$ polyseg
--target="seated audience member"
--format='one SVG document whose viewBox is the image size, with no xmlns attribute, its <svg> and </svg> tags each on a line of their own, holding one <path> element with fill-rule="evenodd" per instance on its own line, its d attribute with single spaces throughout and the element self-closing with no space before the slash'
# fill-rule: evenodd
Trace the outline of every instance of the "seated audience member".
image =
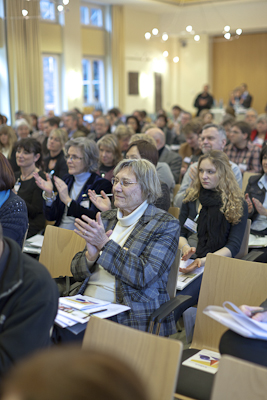
<svg viewBox="0 0 267 400">
<path fill-rule="evenodd" d="M 120 124 L 113 133 L 116 134 L 116 135 L 118 139 L 120 147 L 122 154 L 123 157 L 125 157 L 125 155 L 129 146 L 129 141 L 130 143 L 131 136 L 135 134 L 134 130 L 131 127 Z"/>
<path fill-rule="evenodd" d="M 181 171 L 181 180 L 184 175 L 188 168 L 188 167 L 192 162 L 192 157 L 194 157 L 195 162 L 202 153 L 200 147 L 199 136 L 202 130 L 202 126 L 198 123 L 192 121 L 185 125 L 184 130 L 185 137 L 186 139 L 186 143 L 181 144 L 179 151 L 183 161 Z"/>
<path fill-rule="evenodd" d="M 156 147 L 156 144 L 149 141 L 145 139 L 143 140 L 136 140 L 131 142 L 131 143 L 126 154 L 126 159 L 145 159 L 151 162 L 155 167 L 157 166 L 158 154 Z M 94 191 L 89 190 L 88 194 L 90 199 L 100 211 L 106 211 L 111 209 L 111 202 L 104 192 L 101 191 L 102 197 L 97 197 Z M 170 191 L 165 181 L 160 180 L 161 186 L 162 196 L 158 197 L 154 205 L 159 208 L 168 211 L 170 207 Z M 141 136 L 141 134 L 132 136 L 132 138 L 136 136 Z"/>
<path fill-rule="evenodd" d="M 186 141 L 185 138 L 183 130 L 185 125 L 191 121 L 192 117 L 191 113 L 184 111 L 182 111 L 179 123 L 175 123 L 173 129 L 173 139 L 172 144 L 176 144 L 179 145 L 185 142 Z"/>
<path fill-rule="evenodd" d="M 213 123 L 213 115 L 209 110 L 205 109 L 204 109 L 200 112 L 199 117 L 199 119 L 200 117 L 202 121 L 202 125 L 210 124 Z"/>
<path fill-rule="evenodd" d="M 224 150 L 230 160 L 238 165 L 242 173 L 246 171 L 259 173 L 261 171 L 260 158 L 259 160 L 260 151 L 259 147 L 253 144 L 249 141 L 250 139 L 251 128 L 246 122 L 242 121 L 236 121 L 232 126 L 230 136 L 230 144 L 226 145 Z"/>
<path fill-rule="evenodd" d="M 0 295 L 1 299 L 0 304 L 1 319 L 0 340 L 0 380 L 15 362 L 33 353 L 39 349 L 47 347 L 51 345 L 50 333 L 57 312 L 58 304 L 58 292 L 57 287 L 46 268 L 37 261 L 21 252 L 21 248 L 16 242 L 9 238 L 3 238 L 2 229 L 0 225 L 0 266 L 1 284 Z"/>
<path fill-rule="evenodd" d="M 13 149 L 11 153 L 10 160 L 9 160 L 13 170 L 15 172 L 19 171 L 20 169 L 16 161 L 16 150 L 18 142 L 22 139 L 29 138 L 30 136 L 30 130 L 31 128 L 28 122 L 23 118 L 21 118 L 15 121 L 15 131 L 17 135 L 18 139 L 18 141 L 14 143 Z"/>
<path fill-rule="evenodd" d="M 54 175 L 62 179 L 68 172 L 68 169 L 65 157 L 64 150 L 63 152 L 64 147 L 67 137 L 65 130 L 59 128 L 51 131 L 48 138 L 47 147 L 49 154 L 44 161 L 44 171 L 51 174 L 51 176 Z M 56 190 L 55 185 L 53 190 Z"/>
<path fill-rule="evenodd" d="M 232 124 L 235 122 L 235 118 L 233 116 L 229 115 L 225 115 L 223 118 L 221 125 L 224 129 L 226 133 L 227 139 L 227 143 L 225 144 L 229 144 L 230 142 L 230 136 Z"/>
<path fill-rule="evenodd" d="M 84 114 L 77 108 L 75 108 L 74 107 L 73 112 L 76 112 L 78 119 L 78 130 L 84 132 L 84 133 L 87 137 L 90 132 L 88 128 L 87 130 L 86 123 L 83 118 L 84 118 Z"/>
<path fill-rule="evenodd" d="M 143 127 L 147 121 L 146 122 L 147 118 L 147 112 L 144 110 L 135 110 L 132 115 L 136 117 L 137 118 L 139 122 L 140 127 L 141 131 Z"/>
<path fill-rule="evenodd" d="M 195 107 L 198 109 L 197 116 L 199 116 L 201 111 L 205 109 L 210 109 L 213 105 L 213 101 L 214 101 L 212 96 L 209 92 L 209 85 L 204 85 L 203 90 L 203 92 L 199 94 L 196 98 L 194 103 L 194 107 Z"/>
<path fill-rule="evenodd" d="M 38 130 L 38 118 L 37 114 L 31 113 L 30 115 L 30 119 L 33 132 L 33 133 Z"/>
<path fill-rule="evenodd" d="M 122 119 L 121 121 L 122 114 L 119 108 L 118 108 L 115 107 L 109 110 L 108 109 L 107 117 L 109 121 L 110 127 L 110 132 L 113 133 L 119 125 L 123 124 Z"/>
<path fill-rule="evenodd" d="M 36 234 L 45 227 L 45 219 L 43 213 L 43 209 L 42 192 L 35 182 L 35 176 L 38 176 L 40 179 L 45 178 L 45 174 L 39 168 L 42 160 L 41 151 L 41 144 L 36 139 L 30 138 L 22 139 L 18 142 L 16 152 L 16 160 L 21 172 L 15 172 L 16 183 L 15 188 L 16 192 L 25 202 L 28 210 L 29 226 L 27 237 L 28 238 Z"/>
<path fill-rule="evenodd" d="M 88 135 L 88 138 L 95 141 L 96 142 L 106 135 L 108 133 L 109 129 L 109 122 L 107 118 L 103 116 L 97 118 L 94 124 L 94 131 Z"/>
<path fill-rule="evenodd" d="M 251 228 L 251 233 L 255 235 L 263 236 L 267 236 L 267 170 L 267 145 L 264 145 L 261 151 L 260 156 L 260 160 L 262 167 L 262 173 L 258 175 L 250 176 L 247 187 L 245 193 L 245 198 L 247 202 L 248 206 L 249 217 L 252 221 Z M 267 262 L 267 248 L 265 247 L 260 250 L 264 253 L 255 260 L 261 262 Z"/>
<path fill-rule="evenodd" d="M 6 377 L 3 383 L 3 395 L 2 400 L 9 400 L 13 399 L 22 400 L 71 400 L 75 399 L 84 400 L 149 400 L 145 383 L 129 365 L 120 359 L 110 354 L 95 351 L 91 349 L 80 349 L 75 346 L 64 346 L 66 347 L 53 348 L 39 353 L 15 366 Z"/>
<path fill-rule="evenodd" d="M 254 133 L 254 130 L 256 134 L 256 124 L 258 115 L 256 111 L 252 108 L 249 108 L 246 112 L 244 121 L 248 123 L 250 126 L 252 130 L 251 134 L 251 138 Z"/>
<path fill-rule="evenodd" d="M 168 127 L 168 118 L 163 114 L 159 114 L 157 115 L 156 124 L 157 128 L 161 129 L 164 132 L 165 136 L 165 140 L 166 144 L 170 145 L 171 144 L 173 139 L 171 130 Z"/>
<path fill-rule="evenodd" d="M 115 134 L 109 134 L 101 138 L 97 143 L 99 151 L 99 168 L 97 172 L 101 177 L 106 179 L 110 181 L 113 176 L 113 172 L 116 165 L 121 161 L 122 157 L 121 153 L 118 139 Z"/>
<path fill-rule="evenodd" d="M 256 123 L 256 129 L 251 132 L 250 139 L 252 143 L 257 145 L 261 148 L 263 144 L 267 139 L 267 116 L 266 114 L 262 114 L 258 116 Z"/>
<path fill-rule="evenodd" d="M 72 111 L 73 112 L 67 112 L 64 117 L 64 126 L 67 131 L 69 139 L 72 138 L 74 139 L 78 137 L 85 137 L 86 135 L 84 132 L 79 130 L 78 127 L 78 117 L 77 113 Z"/>
<path fill-rule="evenodd" d="M 249 107 L 250 109 L 251 105 L 253 98 L 248 91 L 248 88 L 246 83 L 242 83 L 240 87 L 241 89 L 241 103 L 243 107 L 248 109 Z"/>
<path fill-rule="evenodd" d="M 94 109 L 92 113 L 93 118 L 93 122 L 91 124 L 87 123 L 86 127 L 87 125 L 88 128 L 90 132 L 91 133 L 95 132 L 95 125 L 96 119 L 102 116 L 103 116 L 103 112 L 102 109 Z M 90 138 L 89 135 L 86 137 Z"/>
<path fill-rule="evenodd" d="M 178 183 L 179 182 L 181 166 L 182 164 L 182 157 L 178 154 L 168 149 L 165 145 L 165 137 L 164 133 L 161 129 L 155 128 L 153 128 L 146 131 L 146 134 L 151 136 L 152 137 L 153 137 L 156 142 L 156 144 L 159 156 L 159 161 L 162 162 L 166 162 L 169 166 L 174 177 L 176 183 Z"/>
<path fill-rule="evenodd" d="M 47 220 L 52 221 L 56 220 L 55 225 L 62 228 L 74 230 L 74 220 L 84 214 L 88 215 L 90 218 L 94 218 L 98 210 L 94 205 L 89 203 L 87 196 L 88 189 L 94 190 L 98 195 L 102 189 L 109 194 L 112 186 L 110 182 L 96 174 L 98 163 L 99 154 L 97 146 L 95 142 L 86 138 L 76 138 L 68 141 L 65 146 L 67 163 L 68 169 L 68 173 L 63 180 L 53 175 L 53 179 L 58 192 L 56 196 L 53 190 L 53 184 L 51 179 L 47 173 L 46 180 L 41 178 L 38 174 L 34 174 L 38 187 L 43 190 L 44 206 L 44 213 Z"/>
<path fill-rule="evenodd" d="M 172 119 L 174 123 L 177 122 L 178 122 L 180 115 L 183 110 L 178 105 L 174 105 L 172 108 Z"/>
<path fill-rule="evenodd" d="M 42 144 L 42 153 L 43 157 L 47 156 L 49 154 L 49 150 L 47 146 L 49 136 L 50 136 L 51 131 L 59 128 L 60 121 L 60 117 L 53 117 L 46 119 L 43 123 L 43 128 L 42 135 L 41 135 L 35 138 Z M 68 138 L 68 136 L 66 131 L 64 131 L 66 137 L 65 142 Z"/>
<path fill-rule="evenodd" d="M 234 89 L 230 95 L 229 104 L 229 106 L 233 108 L 236 112 L 237 110 L 237 109 L 243 106 L 242 96 L 242 92 L 241 87 L 238 87 Z"/>
<path fill-rule="evenodd" d="M 223 334 L 220 342 L 219 349 L 221 354 L 226 354 L 231 355 L 235 357 L 243 359 L 247 361 L 267 367 L 267 341 L 253 338 L 253 339 L 244 337 L 230 330 L 228 330 Z M 267 307 L 267 299 L 259 307 L 244 305 L 240 306 L 241 311 L 246 315 L 256 321 L 263 322 L 267 323 L 267 312 L 254 313 L 255 311 L 260 310 Z"/>
<path fill-rule="evenodd" d="M 10 238 L 15 241 L 22 247 L 27 229 L 28 229 L 28 214 L 26 205 L 24 201 L 12 191 L 15 183 L 15 177 L 11 167 L 9 163 L 5 157 L 0 153 L 0 220 L 3 230 L 3 235 Z"/>
<path fill-rule="evenodd" d="M 168 164 L 164 162 L 157 162 L 156 169 L 158 176 L 159 180 L 162 182 L 166 183 L 169 189 L 171 198 L 172 201 L 172 198 L 173 190 L 175 186 L 175 183 L 173 175 Z M 131 137 L 129 145 L 130 145 L 134 142 L 140 140 L 144 140 L 156 147 L 156 142 L 153 137 L 144 133 L 140 133 L 142 134 L 136 134 Z"/>
<path fill-rule="evenodd" d="M 205 265 L 207 252 L 227 257 L 235 257 L 238 253 L 240 249 L 248 217 L 248 211 L 246 202 L 244 201 L 242 192 L 237 183 L 227 156 L 222 151 L 212 150 L 199 157 L 197 176 L 192 185 L 187 191 L 181 209 L 179 219 L 181 227 L 181 233 L 179 241 L 179 248 L 182 252 L 182 260 L 195 259 L 192 263 L 182 271 L 186 273 L 194 270 Z M 178 294 L 187 294 L 192 296 L 191 304 L 193 305 L 197 303 L 202 277 L 202 274 Z M 192 230 L 187 228 L 187 220 L 195 221 L 195 225 Z M 177 321 L 182 314 L 175 313 Z"/>
<path fill-rule="evenodd" d="M 209 124 L 202 127 L 202 132 L 200 137 L 202 154 L 204 154 L 212 150 L 218 150 L 223 151 L 226 143 L 226 135 L 225 131 L 221 126 L 214 124 Z M 175 197 L 174 202 L 174 206 L 181 208 L 185 193 L 197 176 L 197 162 L 190 166 L 185 174 L 179 191 Z M 242 175 L 238 166 L 234 163 L 230 161 L 231 166 L 239 187 L 242 188 Z"/>
<path fill-rule="evenodd" d="M 138 118 L 136 116 L 132 115 L 131 115 L 127 117 L 126 121 L 126 125 L 131 128 L 133 129 L 134 133 L 140 133 L 141 130 Z"/>
<path fill-rule="evenodd" d="M 116 316 L 117 322 L 143 331 L 147 331 L 150 314 L 170 298 L 166 289 L 169 272 L 177 250 L 180 228 L 178 220 L 153 205 L 161 192 L 160 185 L 154 165 L 145 159 L 140 160 L 122 160 L 114 170 L 113 192 L 115 209 L 97 215 L 96 222 L 83 215 L 83 220 L 76 219 L 75 224 L 77 233 L 86 240 L 86 249 L 75 256 L 70 267 L 74 277 L 78 281 L 89 281 L 84 294 L 101 299 L 128 305 L 131 309 Z M 176 331 L 172 312 L 162 324 L 160 332 L 161 335 L 168 336 Z"/>
<path fill-rule="evenodd" d="M 12 128 L 6 125 L 1 125 L 0 128 L 0 152 L 8 159 L 10 159 L 14 145 L 17 140 L 16 134 Z"/>
</svg>

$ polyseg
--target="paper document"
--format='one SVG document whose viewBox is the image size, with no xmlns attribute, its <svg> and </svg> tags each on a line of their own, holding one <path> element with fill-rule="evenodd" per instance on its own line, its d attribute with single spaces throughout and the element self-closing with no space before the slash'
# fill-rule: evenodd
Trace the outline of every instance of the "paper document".
<svg viewBox="0 0 267 400">
<path fill-rule="evenodd" d="M 217 372 L 220 358 L 220 354 L 216 352 L 204 349 L 203 349 L 183 362 L 182 365 L 189 367 L 190 367 L 214 374 Z"/>
<path fill-rule="evenodd" d="M 237 306 L 230 302 L 227 301 L 223 303 L 223 307 L 215 306 L 209 306 L 204 309 L 203 313 L 229 328 L 242 336 L 250 338 L 256 338 L 260 339 L 267 340 L 267 322 L 262 322 L 256 321 L 245 315 Z"/>
<path fill-rule="evenodd" d="M 34 254 L 39 254 L 41 253 L 41 249 L 43 244 L 44 236 L 39 234 L 34 236 L 33 236 L 25 241 L 23 249 L 23 252 Z"/>
<path fill-rule="evenodd" d="M 194 270 L 193 272 L 189 273 L 186 274 L 180 271 L 178 273 L 177 286 L 176 286 L 178 290 L 182 290 L 198 277 L 199 275 L 203 273 L 204 269 L 204 266 Z M 185 268 L 191 264 L 194 260 L 192 259 L 190 259 L 186 261 L 180 261 L 180 267 L 178 268 Z"/>
<path fill-rule="evenodd" d="M 60 298 L 60 304 L 72 307 L 77 309 L 78 310 L 89 310 L 94 308 L 108 305 L 110 302 L 105 301 L 94 298 L 88 296 L 80 295 L 74 295 L 76 296 L 72 296 L 64 297 Z"/>
<path fill-rule="evenodd" d="M 249 236 L 249 241 L 248 246 L 251 248 L 258 248 L 267 247 L 267 236 L 259 236 L 251 234 Z"/>
</svg>

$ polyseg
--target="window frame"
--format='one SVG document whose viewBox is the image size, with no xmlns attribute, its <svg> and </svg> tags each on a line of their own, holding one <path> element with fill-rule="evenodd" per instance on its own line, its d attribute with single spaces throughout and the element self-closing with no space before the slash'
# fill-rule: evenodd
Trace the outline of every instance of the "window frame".
<svg viewBox="0 0 267 400">
<path fill-rule="evenodd" d="M 104 57 L 94 56 L 83 56 L 82 59 L 82 79 L 83 95 L 82 93 L 83 101 L 83 105 L 84 107 L 93 106 L 99 108 L 105 109 L 105 96 L 106 90 L 105 83 L 105 62 Z M 98 102 L 94 102 L 93 87 L 94 87 L 93 82 L 93 65 L 94 61 L 100 62 L 99 83 L 100 87 L 99 90 L 100 94 L 100 98 Z M 89 62 L 90 67 L 89 70 L 89 78 L 88 80 L 84 80 L 83 69 L 83 62 L 85 61 Z M 84 90 L 85 82 L 86 82 L 89 81 L 88 83 L 89 91 L 89 96 L 92 100 L 90 103 L 90 101 L 86 103 L 84 100 Z"/>
<path fill-rule="evenodd" d="M 56 98 L 55 103 L 55 107 L 54 111 L 55 115 L 59 115 L 61 114 L 62 106 L 61 79 L 61 58 L 60 54 L 50 53 L 42 53 L 42 64 L 43 80 L 44 100 L 44 108 L 45 112 L 46 112 L 51 109 L 46 109 L 45 96 L 45 88 L 44 71 L 44 67 L 43 63 L 45 58 L 51 57 L 55 59 L 56 63 L 56 78 L 55 76 L 56 83 L 55 96 Z"/>
<path fill-rule="evenodd" d="M 87 8 L 89 13 L 89 22 L 90 23 L 86 24 L 81 21 L 81 15 L 80 18 L 80 23 L 82 27 L 98 29 L 103 30 L 105 29 L 105 14 L 104 16 L 105 11 L 103 6 L 96 4 L 91 3 L 87 3 L 81 2 L 80 4 L 80 8 L 83 7 Z M 101 26 L 92 24 L 90 21 L 91 21 L 91 10 L 94 9 L 98 9 L 102 11 L 102 24 Z"/>
<path fill-rule="evenodd" d="M 40 21 L 42 22 L 54 24 L 58 24 L 59 22 L 59 13 L 57 9 L 56 4 L 54 0 L 40 0 L 39 4 L 40 8 Z M 53 4 L 54 8 L 55 19 L 54 20 L 49 18 L 49 19 L 42 18 L 41 11 L 41 1 L 46 1 L 50 3 L 51 4 Z"/>
</svg>

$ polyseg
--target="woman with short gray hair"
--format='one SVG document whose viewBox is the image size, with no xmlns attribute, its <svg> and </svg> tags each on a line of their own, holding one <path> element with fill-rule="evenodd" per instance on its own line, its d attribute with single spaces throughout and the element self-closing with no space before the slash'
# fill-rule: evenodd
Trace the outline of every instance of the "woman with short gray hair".
<svg viewBox="0 0 267 400">
<path fill-rule="evenodd" d="M 89 188 L 99 194 L 103 189 L 106 193 L 110 193 L 112 187 L 110 182 L 96 174 L 98 163 L 98 149 L 95 142 L 86 138 L 79 137 L 68 141 L 65 146 L 66 152 L 66 158 L 68 169 L 68 174 L 62 179 L 54 175 L 52 177 L 47 173 L 46 180 L 42 179 L 38 174 L 35 174 L 36 184 L 43 190 L 44 208 L 44 213 L 47 220 L 52 221 L 56 221 L 55 225 L 66 229 L 73 230 L 75 218 L 80 218 L 83 214 L 87 215 L 91 218 L 94 218 L 98 210 L 93 203 L 90 202 L 87 196 Z M 58 194 L 56 195 L 53 190 L 53 180 L 56 187 Z"/>
</svg>

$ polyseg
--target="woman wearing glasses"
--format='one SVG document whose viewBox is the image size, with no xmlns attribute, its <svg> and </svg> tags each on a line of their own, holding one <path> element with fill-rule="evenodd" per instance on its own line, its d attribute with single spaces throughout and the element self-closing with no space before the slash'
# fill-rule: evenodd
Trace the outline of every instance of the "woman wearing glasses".
<svg viewBox="0 0 267 400">
<path fill-rule="evenodd" d="M 53 183 L 49 175 L 46 176 L 46 181 L 35 174 L 36 183 L 43 191 L 43 196 L 45 203 L 44 211 L 46 219 L 50 221 L 56 221 L 55 225 L 65 229 L 74 230 L 74 218 L 79 218 L 84 214 L 88 215 L 90 218 L 94 218 L 98 210 L 93 203 L 90 202 L 87 196 L 88 190 L 91 189 L 98 193 L 103 189 L 106 193 L 110 193 L 112 187 L 110 182 L 96 174 L 98 167 L 98 162 L 99 154 L 97 146 L 95 142 L 86 138 L 79 137 L 68 141 L 65 146 L 67 163 L 68 169 L 68 173 L 63 180 L 53 174 L 53 179 L 58 192 L 56 196 L 53 190 Z"/>
<path fill-rule="evenodd" d="M 74 278 L 78 281 L 88 280 L 84 294 L 115 303 L 125 304 L 132 309 L 116 316 L 117 322 L 143 331 L 147 330 L 150 315 L 162 304 L 170 299 L 166 287 L 171 265 L 176 254 L 179 238 L 180 228 L 178 220 L 153 205 L 157 198 L 161 193 L 161 189 L 155 166 L 150 162 L 144 159 L 134 160 L 122 160 L 114 170 L 114 181 L 113 188 L 115 209 L 98 214 L 95 221 L 85 216 L 75 220 L 76 232 L 87 241 L 85 251 L 77 253 L 72 262 L 71 268 Z M 176 331 L 173 314 L 170 314 L 161 326 L 160 334 L 167 336 Z"/>
</svg>

